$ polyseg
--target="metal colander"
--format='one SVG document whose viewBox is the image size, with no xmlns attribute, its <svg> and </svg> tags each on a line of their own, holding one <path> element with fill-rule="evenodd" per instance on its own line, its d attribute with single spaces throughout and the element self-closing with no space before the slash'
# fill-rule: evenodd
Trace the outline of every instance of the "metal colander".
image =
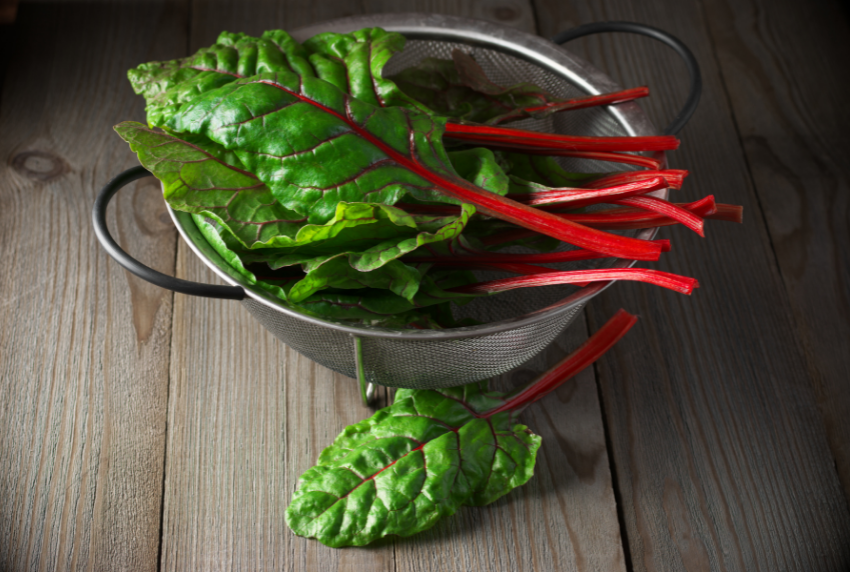
<svg viewBox="0 0 850 572">
<path fill-rule="evenodd" d="M 456 317 L 474 318 L 482 325 L 442 330 L 404 330 L 352 325 L 310 317 L 245 282 L 206 242 L 189 214 L 169 211 L 183 238 L 200 258 L 228 284 L 238 287 L 219 297 L 242 298 L 243 307 L 280 340 L 321 365 L 360 381 L 365 400 L 372 384 L 408 388 L 437 388 L 455 386 L 492 377 L 509 371 L 536 355 L 573 321 L 586 303 L 611 283 L 596 283 L 583 288 L 560 286 L 515 290 L 453 308 Z M 559 97 L 573 97 L 621 89 L 597 69 L 543 38 L 482 21 L 432 14 L 387 14 L 340 19 L 293 32 L 294 39 L 302 41 L 320 32 L 345 32 L 376 26 L 405 35 L 408 39 L 405 49 L 390 60 L 383 73 L 387 78 L 427 57 L 451 58 L 452 50 L 459 48 L 471 54 L 494 82 L 505 86 L 529 80 Z M 658 134 L 636 103 L 566 112 L 540 120 L 526 120 L 511 124 L 520 128 L 577 135 L 612 136 L 643 136 Z M 616 164 L 563 158 L 562 165 L 570 171 L 603 172 L 618 168 Z M 627 267 L 631 262 L 608 260 L 563 264 L 562 270 L 598 267 Z M 626 233 L 647 240 L 654 236 L 656 228 Z M 655 194 L 666 199 L 666 190 Z M 480 273 L 481 280 L 491 278 L 485 273 Z"/>
</svg>

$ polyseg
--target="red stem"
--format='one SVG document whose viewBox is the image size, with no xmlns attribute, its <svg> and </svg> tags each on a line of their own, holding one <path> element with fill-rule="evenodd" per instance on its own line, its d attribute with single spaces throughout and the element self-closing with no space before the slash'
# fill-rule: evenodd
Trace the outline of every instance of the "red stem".
<svg viewBox="0 0 850 572">
<path fill-rule="evenodd" d="M 684 178 L 688 175 L 688 171 L 667 169 L 667 170 L 630 171 L 626 172 L 609 174 L 593 180 L 584 184 L 584 188 L 602 188 L 640 180 L 662 176 L 671 189 L 680 189 L 683 183 Z"/>
<path fill-rule="evenodd" d="M 716 212 L 705 216 L 704 218 L 716 220 L 721 220 L 730 222 L 743 223 L 743 207 L 738 205 L 718 204 L 716 206 Z"/>
<path fill-rule="evenodd" d="M 569 151 L 608 151 L 612 152 L 637 151 L 665 151 L 678 149 L 679 141 L 675 136 L 625 137 L 596 137 L 574 136 L 546 133 L 504 127 L 455 123 L 447 123 L 445 137 L 472 142 L 506 144 L 519 148 L 524 147 Z"/>
<path fill-rule="evenodd" d="M 470 255 L 456 255 L 406 256 L 401 259 L 407 263 L 456 263 L 460 264 L 473 263 L 509 263 L 514 262 L 532 264 L 548 264 L 580 261 L 607 257 L 606 255 L 584 249 L 578 249 L 569 251 L 542 253 L 511 253 L 491 252 L 483 250 L 472 250 Z M 651 241 L 660 245 L 663 253 L 671 251 L 671 244 L 667 238 Z"/>
<path fill-rule="evenodd" d="M 583 223 L 596 228 L 611 230 L 624 230 L 641 229 L 679 224 L 677 221 L 665 216 L 645 212 L 632 208 L 619 208 L 591 214 L 563 215 L 573 217 Z M 674 203 L 705 219 L 719 220 L 742 223 L 743 208 L 737 205 L 717 204 L 711 205 L 712 196 L 701 200 L 688 204 Z M 491 246 L 532 237 L 539 234 L 522 228 L 517 228 L 503 231 L 496 235 L 480 239 L 485 246 Z"/>
<path fill-rule="evenodd" d="M 542 111 L 557 108 L 558 111 L 579 109 L 602 105 L 611 105 L 621 103 L 648 96 L 649 94 L 649 88 L 644 86 L 619 91 L 597 95 L 571 99 L 566 101 L 549 103 L 536 107 L 531 107 L 525 108 L 525 111 L 532 112 Z"/>
<path fill-rule="evenodd" d="M 398 164 L 405 167 L 435 185 L 436 189 L 448 196 L 476 205 L 481 213 L 527 228 L 580 247 L 607 253 L 614 256 L 640 260 L 657 260 L 661 254 L 657 245 L 592 229 L 516 202 L 476 186 L 459 177 L 441 175 L 420 163 L 414 150 L 408 156 L 391 147 L 351 118 L 347 103 L 345 115 L 323 105 L 299 93 L 294 92 L 271 80 L 259 80 L 259 82 L 279 89 L 304 102 L 316 107 L 346 123 L 356 134 L 375 146 Z M 411 147 L 415 146 L 411 132 Z"/>
<path fill-rule="evenodd" d="M 620 340 L 625 334 L 637 322 L 637 317 L 620 309 L 606 324 L 595 333 L 581 346 L 518 393 L 506 399 L 504 403 L 486 412 L 482 416 L 486 418 L 505 411 L 512 411 L 517 413 L 532 403 L 540 399 L 558 387 L 563 383 L 599 359 L 602 355 Z"/>
<path fill-rule="evenodd" d="M 639 155 L 633 155 L 625 153 L 619 153 L 599 151 L 565 151 L 553 149 L 549 150 L 532 149 L 524 148 L 520 150 L 525 154 L 536 155 L 560 156 L 635 165 L 649 169 L 658 170 L 661 165 L 661 161 L 653 158 Z M 501 149 L 516 150 L 516 148 L 506 145 L 492 143 L 482 144 L 483 147 Z"/>
<path fill-rule="evenodd" d="M 507 194 L 508 197 L 528 205 L 537 206 L 557 204 L 575 208 L 604 201 L 613 197 L 621 198 L 646 193 L 665 188 L 667 185 L 662 177 L 655 178 L 638 181 L 600 189 L 587 189 L 561 188 L 540 192 Z"/>
<path fill-rule="evenodd" d="M 460 259 L 448 257 L 435 263 L 442 267 L 460 267 L 470 270 L 492 270 L 508 272 L 525 276 L 559 272 L 559 270 L 535 265 L 522 262 L 482 261 L 472 261 L 468 260 L 464 257 Z"/>
<path fill-rule="evenodd" d="M 650 211 L 670 218 L 697 232 L 700 236 L 704 237 L 704 223 L 703 218 L 684 208 L 665 200 L 653 197 L 640 196 L 638 197 L 630 197 L 613 201 L 610 203 L 620 205 L 631 206 Z M 705 199 L 711 199 L 711 203 L 714 204 L 714 197 L 711 195 Z"/>
<path fill-rule="evenodd" d="M 517 118 L 526 117 L 531 114 L 546 111 L 556 112 L 581 109 L 601 105 L 612 105 L 629 101 L 649 95 L 649 90 L 646 86 L 598 95 L 572 99 L 565 101 L 547 103 L 543 105 L 518 109 L 498 117 L 496 123 L 501 123 Z"/>
<path fill-rule="evenodd" d="M 489 294 L 498 293 L 518 288 L 562 284 L 571 284 L 613 280 L 628 280 L 645 282 L 670 289 L 685 294 L 691 294 L 694 288 L 698 287 L 698 283 L 695 279 L 661 271 L 638 268 L 626 268 L 624 269 L 604 269 L 538 273 L 529 275 L 482 282 L 449 289 L 450 292 L 473 294 Z"/>
<path fill-rule="evenodd" d="M 614 229 L 618 230 L 647 228 L 677 224 L 681 221 L 662 215 L 635 208 L 624 207 L 589 213 L 576 214 L 566 213 L 558 215 L 595 228 Z M 716 208 L 713 195 L 691 203 L 669 203 L 675 206 L 680 207 L 701 218 L 706 218 L 715 213 Z"/>
</svg>

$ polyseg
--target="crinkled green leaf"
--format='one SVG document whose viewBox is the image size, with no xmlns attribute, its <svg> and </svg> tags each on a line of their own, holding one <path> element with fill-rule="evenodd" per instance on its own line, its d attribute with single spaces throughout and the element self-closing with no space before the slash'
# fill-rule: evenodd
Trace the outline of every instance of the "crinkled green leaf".
<svg viewBox="0 0 850 572">
<path fill-rule="evenodd" d="M 142 64 L 127 73 L 135 92 L 146 97 L 148 122 L 151 127 L 162 126 L 181 105 L 209 91 L 236 80 L 268 72 L 292 72 L 303 77 L 317 77 L 362 100 L 377 106 L 398 105 L 426 112 L 430 111 L 427 107 L 400 91 L 393 81 L 383 77 L 382 72 L 387 61 L 404 47 L 405 39 L 401 34 L 376 28 L 366 28 L 349 34 L 325 33 L 313 37 L 301 45 L 283 30 L 269 30 L 259 38 L 240 33 L 222 32 L 214 45 L 200 50 L 192 56 L 175 60 Z"/>
<path fill-rule="evenodd" d="M 333 257 L 344 254 L 353 268 L 365 272 L 373 270 L 423 245 L 452 239 L 461 233 L 474 211 L 472 205 L 461 205 L 458 217 L 422 217 L 410 215 L 399 209 L 383 205 L 363 203 L 339 203 L 336 217 L 324 225 L 307 225 L 297 236 L 298 242 L 290 248 L 275 249 L 266 260 L 273 269 L 296 264 L 305 265 L 305 272 Z"/>
<path fill-rule="evenodd" d="M 476 281 L 475 276 L 470 272 L 463 271 L 445 272 L 431 271 L 423 277 L 415 296 L 410 300 L 385 289 L 365 288 L 351 292 L 330 289 L 316 292 L 306 299 L 299 302 L 299 307 L 311 314 L 333 320 L 386 320 L 393 315 L 419 311 L 448 302 L 463 304 L 472 299 L 475 295 L 450 292 L 449 289 L 470 284 Z M 448 321 L 443 314 L 441 321 Z M 447 324 L 447 328 L 459 324 Z M 435 314 L 430 314 L 436 319 L 440 319 Z"/>
<path fill-rule="evenodd" d="M 431 111 L 425 105 L 403 93 L 393 81 L 383 77 L 383 70 L 386 64 L 393 55 L 403 50 L 406 40 L 400 33 L 388 32 L 380 28 L 366 28 L 347 34 L 342 34 L 329 32 L 316 35 L 304 42 L 304 46 L 312 52 L 311 61 L 318 70 L 317 61 L 322 57 L 338 66 L 339 81 L 332 81 L 326 76 L 319 76 L 360 100 L 376 106 L 399 106 L 427 113 Z"/>
<path fill-rule="evenodd" d="M 459 234 L 475 210 L 472 205 L 461 205 L 457 217 L 431 217 L 413 216 L 393 207 L 378 204 L 338 203 L 334 218 L 324 225 L 308 225 L 303 217 L 280 206 L 267 187 L 250 174 L 218 159 L 213 153 L 168 134 L 154 131 L 138 123 L 126 122 L 116 126 L 116 131 L 130 143 L 143 165 L 154 173 L 164 184 L 166 201 L 175 209 L 207 216 L 217 221 L 248 248 L 264 247 L 255 257 L 248 257 L 244 262 L 255 262 L 262 257 L 275 268 L 320 257 L 327 258 L 346 253 L 353 268 L 365 272 L 379 267 L 424 244 L 451 239 Z M 206 141 L 206 148 L 219 146 L 211 141 Z"/>
<path fill-rule="evenodd" d="M 266 291 L 284 301 L 288 299 L 287 291 L 291 288 L 292 282 L 277 284 L 270 283 L 266 281 L 258 280 L 254 273 L 247 269 L 239 258 L 229 247 L 222 238 L 218 230 L 201 215 L 192 214 L 193 220 L 200 231 L 209 244 L 235 271 L 242 276 L 251 284 Z"/>
<path fill-rule="evenodd" d="M 388 261 L 379 268 L 372 271 L 361 271 L 352 267 L 347 256 L 337 255 L 312 268 L 305 277 L 293 285 L 289 293 L 290 300 L 297 303 L 305 299 L 315 292 L 329 288 L 344 289 L 355 289 L 372 288 L 385 289 L 411 301 L 418 290 L 422 276 L 418 270 L 397 260 Z"/>
<path fill-rule="evenodd" d="M 194 55 L 176 60 L 145 63 L 127 73 L 135 92 L 145 97 L 148 124 L 152 127 L 161 127 L 182 104 L 196 98 L 202 94 L 238 79 L 268 72 L 292 72 L 302 76 L 315 76 L 316 72 L 309 61 L 310 52 L 281 30 L 272 30 L 264 33 L 260 39 L 241 33 L 222 32 L 213 46 L 201 49 Z"/>
<path fill-rule="evenodd" d="M 324 223 L 332 217 L 338 201 L 393 204 L 407 193 L 421 200 L 459 204 L 457 200 L 435 190 L 434 179 L 446 179 L 466 186 L 470 185 L 455 173 L 441 141 L 446 120 L 398 108 L 378 108 L 352 98 L 327 82 L 313 78 L 300 78 L 292 73 L 265 74 L 234 82 L 207 93 L 183 107 L 169 122 L 168 127 L 174 131 L 202 134 L 235 153 L 247 168 L 270 187 L 275 196 L 288 208 L 309 216 L 310 223 Z"/>
<path fill-rule="evenodd" d="M 463 505 L 487 504 L 528 481 L 532 474 L 540 439 L 523 425 L 515 423 L 513 412 L 509 411 L 490 416 L 484 414 L 501 403 L 500 394 L 487 392 L 480 383 L 461 387 L 442 390 L 399 390 L 393 405 L 378 412 L 369 419 L 348 428 L 319 456 L 319 464 L 302 474 L 286 515 L 287 522 L 296 534 L 315 538 L 329 546 L 364 545 L 390 534 L 409 536 L 433 526 L 439 518 L 453 514 Z"/>
<path fill-rule="evenodd" d="M 127 121 L 115 126 L 116 131 L 138 155 L 140 162 L 163 183 L 165 199 L 174 209 L 206 216 L 215 220 L 227 228 L 247 247 L 275 245 L 281 240 L 292 241 L 298 231 L 306 222 L 305 217 L 281 205 L 266 185 L 249 172 L 227 163 L 218 156 L 227 152 L 221 148 L 217 154 L 165 133 L 154 131 L 139 123 Z M 209 140 L 205 146 L 209 148 L 218 145 Z"/>
<path fill-rule="evenodd" d="M 508 192 L 509 184 L 508 177 L 498 163 L 494 154 L 490 149 L 478 147 L 462 150 L 448 152 L 454 170 L 462 177 L 477 186 L 500 195 L 504 195 Z"/>
</svg>

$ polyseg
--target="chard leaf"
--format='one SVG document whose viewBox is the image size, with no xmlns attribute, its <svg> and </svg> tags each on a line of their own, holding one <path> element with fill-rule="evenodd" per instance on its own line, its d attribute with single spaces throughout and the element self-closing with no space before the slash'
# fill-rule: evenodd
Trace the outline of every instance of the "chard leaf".
<svg viewBox="0 0 850 572">
<path fill-rule="evenodd" d="M 461 205 L 458 217 L 420 217 L 410 215 L 399 209 L 385 205 L 364 203 L 340 203 L 335 217 L 325 225 L 307 225 L 299 232 L 296 243 L 290 248 L 280 248 L 272 250 L 267 260 L 272 269 L 297 264 L 305 265 L 306 272 L 331 257 L 344 254 L 353 268 L 362 272 L 371 271 L 423 245 L 453 239 L 461 233 L 475 209 L 470 205 Z"/>
<path fill-rule="evenodd" d="M 141 163 L 163 183 L 165 200 L 176 210 L 207 216 L 228 228 L 239 241 L 248 248 L 273 245 L 283 241 L 292 241 L 298 231 L 306 222 L 305 217 L 283 206 L 274 196 L 266 185 L 249 172 L 230 164 L 221 158 L 227 151 L 211 141 L 207 141 L 203 148 L 198 144 L 199 138 L 195 135 L 196 145 L 169 134 L 155 131 L 139 123 L 126 121 L 116 126 L 115 131 L 130 144 L 132 150 L 137 153 Z"/>
<path fill-rule="evenodd" d="M 445 120 L 397 108 L 377 108 L 350 97 L 327 82 L 313 78 L 302 78 L 290 73 L 260 75 L 236 81 L 203 95 L 184 106 L 169 122 L 168 127 L 174 131 L 201 134 L 235 153 L 248 170 L 269 186 L 274 194 L 286 207 L 308 216 L 309 222 L 321 224 L 332 218 L 337 202 L 363 202 L 393 204 L 407 193 L 420 200 L 459 204 L 457 200 L 435 190 L 436 182 L 449 181 L 467 188 L 472 186 L 455 173 L 441 141 Z"/>
<path fill-rule="evenodd" d="M 473 283 L 477 280 L 470 272 L 460 271 L 451 272 L 430 272 L 425 274 L 413 299 L 409 300 L 386 289 L 367 288 L 358 290 L 352 293 L 330 289 L 320 291 L 297 303 L 300 308 L 314 315 L 336 320 L 385 320 L 396 314 L 405 314 L 448 302 L 464 303 L 470 300 L 474 295 L 451 292 L 448 289 Z"/>
<path fill-rule="evenodd" d="M 285 301 L 288 299 L 288 291 L 291 287 L 292 283 L 290 282 L 279 285 L 257 279 L 254 273 L 247 269 L 239 258 L 224 241 L 218 230 L 201 215 L 193 214 L 192 217 L 196 225 L 213 250 L 221 256 L 236 272 L 244 277 L 249 283 L 254 285 Z"/>
<path fill-rule="evenodd" d="M 399 209 L 382 204 L 342 203 L 336 205 L 335 216 L 325 225 L 308 225 L 304 217 L 281 206 L 265 185 L 248 172 L 227 163 L 218 157 L 229 152 L 209 139 L 201 144 L 202 135 L 185 134 L 195 145 L 169 134 L 155 131 L 135 122 L 125 122 L 115 127 L 120 136 L 128 141 L 144 166 L 164 183 L 165 199 L 174 209 L 206 216 L 215 220 L 235 237 L 243 248 L 256 249 L 259 256 L 247 257 L 244 262 L 270 261 L 273 269 L 322 256 L 326 259 L 346 252 L 354 269 L 365 272 L 376 268 L 424 244 L 451 239 L 460 233 L 476 209 L 470 205 L 461 205 L 458 210 L 459 216 L 438 217 L 412 216 Z M 221 239 L 227 242 L 227 234 Z"/>
<path fill-rule="evenodd" d="M 303 77 L 316 77 L 328 82 L 352 96 L 377 106 L 398 105 L 428 113 L 429 108 L 400 91 L 394 82 L 382 76 L 383 67 L 392 56 L 403 49 L 406 40 L 401 34 L 376 28 L 367 28 L 348 34 L 324 33 L 313 37 L 301 45 L 283 30 L 269 30 L 259 38 L 240 33 L 222 32 L 214 45 L 200 50 L 192 56 L 175 60 L 142 64 L 127 73 L 135 92 L 146 97 L 148 122 L 151 127 L 163 126 L 181 105 L 207 92 L 239 79 L 269 72 L 291 72 Z"/>
<path fill-rule="evenodd" d="M 399 296 L 411 301 L 417 292 L 422 276 L 418 270 L 397 260 L 388 261 L 376 270 L 363 272 L 352 267 L 347 256 L 341 254 L 327 259 L 309 270 L 305 277 L 293 285 L 288 298 L 293 302 L 300 302 L 315 292 L 329 288 L 348 289 L 378 288 L 388 290 Z"/>
<path fill-rule="evenodd" d="M 260 39 L 241 33 L 222 32 L 213 46 L 201 49 L 194 55 L 176 60 L 145 63 L 128 72 L 128 77 L 135 92 L 145 97 L 148 124 L 152 127 L 161 127 L 182 104 L 242 77 L 248 77 L 267 72 L 287 72 L 313 77 L 317 75 L 309 60 L 310 52 L 283 30 L 272 30 L 264 33 Z"/>
<path fill-rule="evenodd" d="M 406 40 L 400 33 L 388 32 L 380 28 L 366 28 L 348 34 L 326 33 L 319 34 L 304 42 L 304 47 L 312 51 L 311 61 L 318 70 L 321 57 L 336 64 L 339 69 L 339 79 L 333 81 L 327 76 L 319 76 L 361 101 L 377 106 L 399 106 L 427 113 L 432 112 L 429 108 L 402 92 L 392 80 L 383 77 L 383 68 L 393 55 L 403 50 Z"/>
<path fill-rule="evenodd" d="M 439 518 L 453 514 L 463 505 L 487 504 L 526 482 L 532 475 L 540 438 L 523 425 L 516 424 L 512 410 L 490 416 L 485 413 L 503 403 L 498 393 L 488 393 L 482 384 L 471 385 L 443 390 L 399 390 L 393 405 L 378 412 L 369 419 L 348 428 L 319 456 L 319 464 L 302 474 L 286 515 L 286 521 L 296 534 L 315 538 L 329 546 L 364 545 L 390 534 L 409 536 L 433 526 Z"/>
<path fill-rule="evenodd" d="M 377 202 L 394 205 L 404 194 L 423 201 L 474 204 L 483 215 L 496 217 L 584 248 L 615 256 L 633 259 L 656 259 L 660 253 L 660 246 L 586 227 L 558 216 L 500 196 L 468 182 L 454 171 L 442 142 L 447 120 L 400 108 L 377 108 L 349 96 L 323 80 L 283 73 L 263 74 L 230 83 L 186 104 L 168 123 L 169 130 L 201 134 L 232 151 L 248 169 L 269 186 L 277 199 L 287 207 L 307 216 L 310 223 L 322 224 L 331 218 L 337 202 Z"/>
<path fill-rule="evenodd" d="M 504 195 L 508 192 L 509 181 L 507 176 L 497 161 L 493 151 L 485 148 L 477 147 L 468 149 L 448 152 L 453 167 L 458 174 L 470 183 L 500 195 Z"/>
<path fill-rule="evenodd" d="M 577 173 L 569 172 L 559 165 L 554 157 L 542 155 L 528 155 L 520 153 L 506 152 L 497 153 L 497 159 L 505 172 L 512 176 L 517 177 L 526 181 L 543 185 L 551 188 L 574 187 L 581 187 L 587 183 L 606 175 L 601 173 Z"/>
</svg>

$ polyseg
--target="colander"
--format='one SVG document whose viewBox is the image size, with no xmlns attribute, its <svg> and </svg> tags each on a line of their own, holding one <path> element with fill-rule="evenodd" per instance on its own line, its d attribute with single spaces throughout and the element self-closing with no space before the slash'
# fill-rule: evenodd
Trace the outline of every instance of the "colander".
<svg viewBox="0 0 850 572">
<path fill-rule="evenodd" d="M 258 321 L 283 342 L 322 365 L 359 381 L 364 402 L 371 402 L 375 384 L 400 388 L 443 388 L 469 383 L 505 373 L 535 356 L 575 319 L 586 303 L 612 283 L 594 283 L 583 288 L 562 286 L 515 290 L 497 296 L 481 298 L 454 309 L 455 316 L 474 318 L 480 325 L 439 330 L 413 330 L 373 327 L 321 319 L 304 313 L 246 282 L 207 243 L 189 214 L 168 209 L 179 233 L 196 255 L 229 286 L 200 284 L 170 277 L 153 270 L 126 254 L 112 239 L 106 227 L 106 205 L 122 186 L 151 174 L 140 166 L 125 171 L 104 187 L 94 205 L 93 218 L 97 237 L 110 255 L 131 272 L 162 287 L 187 294 L 238 300 Z M 383 75 L 390 76 L 429 57 L 451 58 L 452 50 L 459 48 L 471 54 L 494 82 L 505 86 L 524 81 L 534 82 L 560 98 L 615 91 L 622 89 L 594 67 L 541 37 L 482 21 L 435 14 L 383 14 L 340 19 L 295 31 L 292 35 L 300 42 L 320 32 L 345 32 L 376 26 L 403 34 L 408 40 L 405 49 L 389 61 Z M 511 126 L 557 133 L 599 136 L 650 136 L 658 133 L 636 103 L 560 113 L 542 120 L 524 120 Z M 699 73 L 692 55 L 681 43 L 661 31 L 629 23 L 603 23 L 575 29 L 555 39 L 561 41 L 599 31 L 623 31 L 653 36 L 674 47 L 688 61 L 693 89 L 687 104 L 667 132 L 677 132 L 692 113 L 699 95 Z M 564 158 L 561 165 L 571 171 L 602 172 L 617 168 L 615 164 Z M 633 261 L 609 260 L 562 264 L 561 270 L 600 267 L 629 267 Z M 657 228 L 622 233 L 648 240 L 654 236 Z M 666 199 L 666 189 L 654 194 Z"/>
</svg>

